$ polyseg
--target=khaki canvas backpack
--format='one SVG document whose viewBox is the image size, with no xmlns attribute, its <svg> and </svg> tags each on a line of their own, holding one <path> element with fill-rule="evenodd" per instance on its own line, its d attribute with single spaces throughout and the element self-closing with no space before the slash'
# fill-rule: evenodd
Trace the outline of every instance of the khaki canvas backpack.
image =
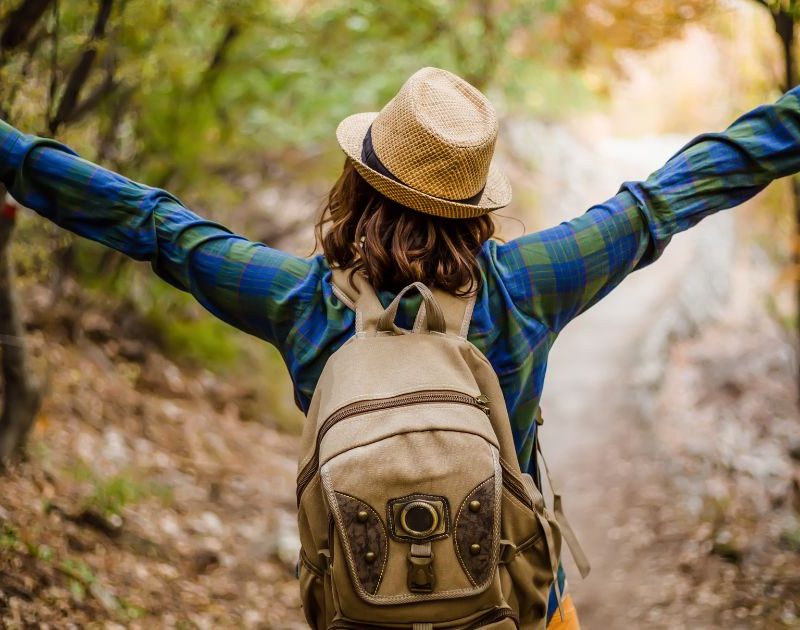
<svg viewBox="0 0 800 630">
<path fill-rule="evenodd" d="M 474 300 L 461 299 L 416 283 L 401 291 L 385 311 L 364 276 L 335 271 L 334 290 L 339 299 L 356 312 L 356 334 L 327 361 L 314 393 L 303 434 L 297 488 L 301 550 L 298 567 L 303 608 L 308 623 L 315 629 L 404 628 L 411 630 L 470 628 L 545 628 L 549 592 L 557 573 L 562 535 L 573 536 L 546 507 L 534 480 L 519 468 L 501 387 L 489 362 L 466 338 Z M 399 330 L 394 321 L 402 297 L 413 287 L 423 298 L 413 330 Z"/>
</svg>

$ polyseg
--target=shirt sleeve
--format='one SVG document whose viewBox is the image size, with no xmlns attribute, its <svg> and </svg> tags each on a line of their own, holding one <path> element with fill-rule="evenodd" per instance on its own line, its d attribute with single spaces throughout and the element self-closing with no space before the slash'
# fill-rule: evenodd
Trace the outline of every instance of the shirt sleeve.
<svg viewBox="0 0 800 630">
<path fill-rule="evenodd" d="M 694 225 L 706 216 L 749 200 L 775 179 L 796 173 L 800 168 L 800 88 L 794 88 L 774 104 L 759 107 L 740 117 L 725 132 L 704 134 L 695 138 L 645 181 L 625 183 L 615 197 L 591 208 L 583 215 L 554 227 L 513 240 L 496 248 L 496 261 L 509 293 L 518 308 L 528 312 L 554 332 L 558 332 L 572 319 L 604 297 L 630 273 L 656 260 L 674 235 Z"/>
<path fill-rule="evenodd" d="M 295 257 L 234 234 L 224 227 L 195 214 L 169 193 L 137 183 L 80 158 L 71 149 L 52 140 L 28 136 L 0 121 L 0 178 L 15 199 L 65 229 L 113 248 L 136 260 L 149 261 L 154 271 L 171 285 L 190 293 L 211 313 L 232 325 L 281 347 L 300 313 L 318 288 L 320 273 L 319 260 Z"/>
</svg>

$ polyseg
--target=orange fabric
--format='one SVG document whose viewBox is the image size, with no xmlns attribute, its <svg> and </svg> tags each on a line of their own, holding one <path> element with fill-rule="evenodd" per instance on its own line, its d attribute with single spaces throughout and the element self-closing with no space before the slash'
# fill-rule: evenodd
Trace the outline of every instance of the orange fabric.
<svg viewBox="0 0 800 630">
<path fill-rule="evenodd" d="M 570 595 L 566 595 L 562 600 L 563 614 L 563 621 L 557 609 L 546 629 L 548 630 L 580 630 L 580 624 L 576 609 Z"/>
</svg>

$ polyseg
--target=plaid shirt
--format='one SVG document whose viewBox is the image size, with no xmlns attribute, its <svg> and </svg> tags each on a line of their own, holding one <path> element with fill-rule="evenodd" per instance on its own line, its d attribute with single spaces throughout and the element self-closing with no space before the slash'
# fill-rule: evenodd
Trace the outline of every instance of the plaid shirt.
<svg viewBox="0 0 800 630">
<path fill-rule="evenodd" d="M 479 257 L 484 279 L 467 336 L 488 358 L 499 377 L 510 416 L 519 460 L 523 470 L 532 471 L 536 412 L 542 391 L 549 351 L 563 326 L 614 289 L 629 273 L 656 261 L 672 237 L 714 212 L 743 203 L 775 179 L 800 171 L 800 87 L 784 95 L 777 103 L 757 108 L 741 117 L 723 133 L 705 134 L 694 139 L 644 182 L 626 182 L 618 194 L 569 222 L 501 244 L 488 240 Z M 330 269 L 325 257 L 301 258 L 255 243 L 191 212 L 170 193 L 139 184 L 77 157 L 70 149 L 54 141 L 25 135 L 0 121 L 0 179 L 19 202 L 70 231 L 112 247 L 137 260 L 149 261 L 157 274 L 171 284 L 194 295 L 211 314 L 278 347 L 292 376 L 298 405 L 306 411 L 325 361 L 354 333 L 354 314 L 332 294 Z M 411 299 L 404 307 L 407 320 L 415 305 Z M 393 296 L 383 291 L 381 301 L 387 305 Z"/>
</svg>

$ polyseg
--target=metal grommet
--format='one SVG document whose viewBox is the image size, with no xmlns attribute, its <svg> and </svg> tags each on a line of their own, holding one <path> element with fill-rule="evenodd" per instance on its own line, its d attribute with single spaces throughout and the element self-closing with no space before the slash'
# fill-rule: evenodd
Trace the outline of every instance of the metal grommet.
<svg viewBox="0 0 800 630">
<path fill-rule="evenodd" d="M 429 535 L 435 531 L 439 524 L 439 514 L 435 506 L 425 501 L 412 501 L 403 507 L 400 517 L 400 523 L 404 530 L 410 535 L 419 538 Z"/>
<path fill-rule="evenodd" d="M 469 508 L 471 512 L 476 513 L 480 510 L 481 506 L 481 505 L 480 501 L 476 500 L 474 500 L 469 503 Z"/>
<path fill-rule="evenodd" d="M 476 543 L 475 543 L 471 545 L 470 546 L 470 551 L 472 555 L 477 555 L 481 552 L 481 548 L 480 544 Z"/>
</svg>

